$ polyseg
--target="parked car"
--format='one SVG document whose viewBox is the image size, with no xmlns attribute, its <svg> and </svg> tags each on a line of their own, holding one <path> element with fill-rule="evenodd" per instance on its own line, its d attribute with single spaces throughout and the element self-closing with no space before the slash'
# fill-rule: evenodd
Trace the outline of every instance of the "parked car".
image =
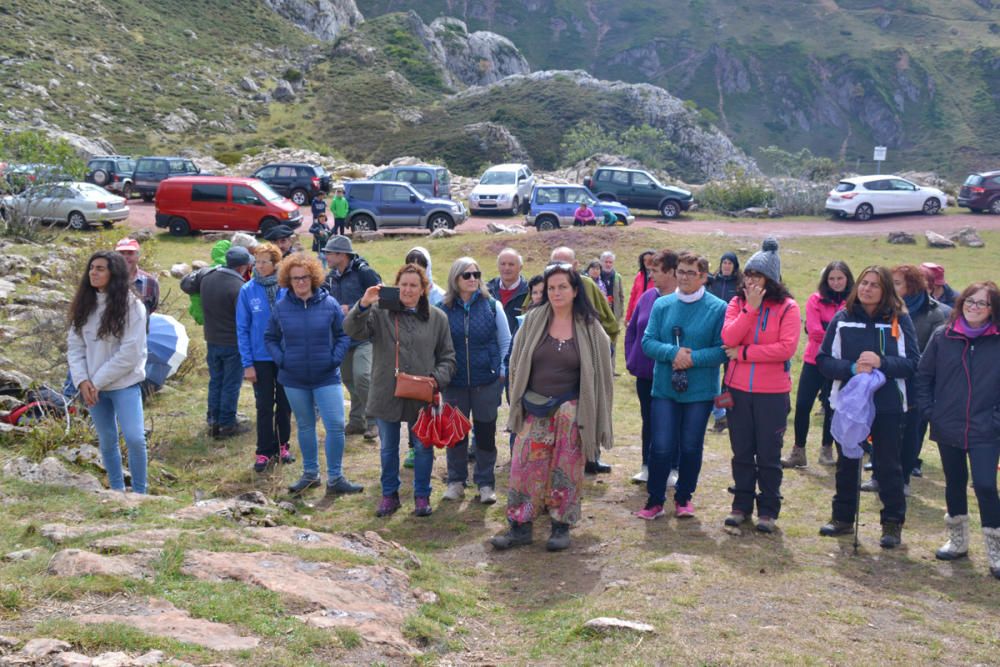
<svg viewBox="0 0 1000 667">
<path fill-rule="evenodd" d="M 303 163 L 274 163 L 263 166 L 251 176 L 266 183 L 274 190 L 280 194 L 289 198 L 298 206 L 306 206 L 320 192 L 329 193 L 331 188 L 331 177 L 322 166 Z"/>
<path fill-rule="evenodd" d="M 192 160 L 180 157 L 157 157 L 143 157 L 138 159 L 133 177 L 135 191 L 141 195 L 144 201 L 149 202 L 153 200 L 157 192 L 158 187 L 163 180 L 179 176 L 192 175 L 197 175 L 202 172 Z"/>
<path fill-rule="evenodd" d="M 88 161 L 85 181 L 107 189 L 112 192 L 118 193 L 127 199 L 131 198 L 134 189 L 133 176 L 137 162 L 129 156 L 113 155 L 105 156 L 94 156 Z"/>
<path fill-rule="evenodd" d="M 634 217 L 626 206 L 616 201 L 599 201 L 592 191 L 583 186 L 575 185 L 548 185 L 534 187 L 529 212 L 526 218 L 527 224 L 535 226 L 539 231 L 554 230 L 564 225 L 569 226 L 573 224 L 575 212 L 581 202 L 586 202 L 591 207 L 598 218 L 603 217 L 605 211 L 611 211 L 621 223 L 627 225 L 634 222 Z"/>
<path fill-rule="evenodd" d="M 961 187 L 957 200 L 959 206 L 965 207 L 976 213 L 987 210 L 994 214 L 1000 214 L 1000 171 L 991 171 L 969 175 Z"/>
<path fill-rule="evenodd" d="M 407 183 L 426 197 L 451 199 L 450 184 L 450 173 L 446 168 L 433 165 L 412 165 L 410 166 L 392 166 L 377 172 L 371 179 L 377 181 L 394 181 Z"/>
<path fill-rule="evenodd" d="M 471 192 L 468 200 L 470 212 L 508 210 L 513 215 L 527 210 L 535 180 L 533 173 L 526 164 L 501 164 L 487 169 Z"/>
<path fill-rule="evenodd" d="M 690 191 L 662 184 L 647 171 L 617 167 L 599 167 L 592 177 L 584 177 L 584 185 L 592 190 L 600 200 L 617 201 L 633 208 L 657 210 L 663 218 L 674 218 L 691 208 L 694 198 Z"/>
<path fill-rule="evenodd" d="M 349 181 L 345 185 L 345 195 L 349 203 L 348 223 L 354 231 L 373 231 L 382 227 L 425 227 L 431 231 L 441 228 L 453 228 L 467 219 L 468 212 L 463 204 L 446 199 L 426 197 L 406 182 Z"/>
<path fill-rule="evenodd" d="M 19 193 L 30 187 L 46 183 L 52 183 L 60 181 L 74 181 L 73 177 L 58 166 L 39 163 L 11 163 L 4 166 L 3 174 L 4 184 L 0 184 L 0 189 L 13 193 Z"/>
<path fill-rule="evenodd" d="M 844 179 L 829 193 L 825 206 L 826 210 L 841 217 L 853 217 L 860 221 L 866 221 L 876 214 L 919 212 L 929 215 L 937 215 L 947 204 L 947 195 L 939 189 L 918 185 L 900 177 L 892 175 L 871 175 Z"/>
<path fill-rule="evenodd" d="M 106 228 L 111 228 L 115 222 L 128 219 L 129 209 L 124 198 L 110 193 L 95 185 L 84 182 L 59 182 L 39 185 L 28 188 L 19 194 L 3 197 L 0 201 L 0 213 L 6 220 L 12 215 L 25 215 L 31 220 L 53 223 L 65 222 L 69 228 L 76 230 L 87 229 L 90 225 L 101 224 Z"/>
<path fill-rule="evenodd" d="M 193 231 L 219 230 L 224 231 L 240 231 L 264 234 L 279 224 L 295 229 L 302 224 L 302 216 L 298 206 L 276 192 L 265 183 L 256 179 L 239 177 L 205 176 L 183 176 L 167 179 L 160 184 L 156 199 L 155 226 L 168 229 L 173 236 L 184 236 Z"/>
</svg>

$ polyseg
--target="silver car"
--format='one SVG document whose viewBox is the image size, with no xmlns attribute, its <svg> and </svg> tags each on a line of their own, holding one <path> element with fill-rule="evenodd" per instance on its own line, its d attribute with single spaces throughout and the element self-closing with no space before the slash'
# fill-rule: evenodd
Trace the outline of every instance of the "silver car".
<svg viewBox="0 0 1000 667">
<path fill-rule="evenodd" d="M 506 210 L 512 215 L 527 211 L 535 181 L 533 173 L 526 164 L 501 164 L 487 169 L 471 192 L 468 201 L 471 212 Z"/>
<path fill-rule="evenodd" d="M 72 229 L 81 230 L 91 225 L 101 224 L 106 228 L 112 227 L 114 223 L 128 219 L 129 210 L 125 199 L 93 184 L 82 182 L 61 182 L 32 187 L 17 195 L 4 197 L 0 202 L 0 212 L 6 219 L 13 215 L 24 215 L 33 220 L 55 223 L 64 222 Z"/>
</svg>

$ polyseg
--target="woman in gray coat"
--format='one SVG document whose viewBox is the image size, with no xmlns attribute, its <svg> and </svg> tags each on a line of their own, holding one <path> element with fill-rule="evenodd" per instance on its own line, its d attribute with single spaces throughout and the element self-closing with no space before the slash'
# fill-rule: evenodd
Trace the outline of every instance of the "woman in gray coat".
<svg viewBox="0 0 1000 667">
<path fill-rule="evenodd" d="M 371 383 L 366 413 L 376 419 L 380 440 L 382 498 L 376 512 L 377 517 L 389 516 L 399 509 L 399 465 L 400 424 L 405 421 L 413 424 L 424 404 L 419 401 L 395 397 L 396 380 L 395 376 L 397 344 L 399 357 L 398 367 L 401 372 L 434 377 L 439 391 L 446 387 L 455 370 L 455 355 L 446 315 L 439 309 L 430 307 L 428 297 L 430 283 L 422 268 L 415 264 L 407 264 L 397 272 L 395 283 L 399 290 L 399 308 L 391 310 L 379 306 L 379 295 L 382 284 L 369 287 L 344 321 L 343 328 L 348 335 L 359 340 L 371 340 L 373 344 Z M 414 445 L 415 453 L 414 486 L 415 516 L 429 516 L 432 511 L 430 503 L 433 449 L 417 441 Z"/>
</svg>

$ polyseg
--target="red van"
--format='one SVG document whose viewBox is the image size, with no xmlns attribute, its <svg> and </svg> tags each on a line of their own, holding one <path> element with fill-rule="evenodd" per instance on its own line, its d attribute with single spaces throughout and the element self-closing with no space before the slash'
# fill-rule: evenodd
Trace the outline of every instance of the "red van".
<svg viewBox="0 0 1000 667">
<path fill-rule="evenodd" d="M 293 202 L 278 194 L 262 181 L 251 178 L 216 176 L 182 176 L 164 180 L 160 184 L 155 197 L 155 226 L 168 229 L 173 236 L 186 236 L 192 231 L 240 231 L 263 234 L 279 224 L 295 229 L 301 225 L 302 217 L 299 209 Z"/>
</svg>

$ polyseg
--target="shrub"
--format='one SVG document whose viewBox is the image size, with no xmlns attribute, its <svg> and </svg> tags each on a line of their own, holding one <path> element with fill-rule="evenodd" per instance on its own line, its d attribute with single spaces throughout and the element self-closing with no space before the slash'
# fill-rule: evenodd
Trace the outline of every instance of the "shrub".
<svg viewBox="0 0 1000 667">
<path fill-rule="evenodd" d="M 768 183 L 752 177 L 742 168 L 729 168 L 726 179 L 710 182 L 703 187 L 696 197 L 700 207 L 719 212 L 735 211 L 751 207 L 767 206 L 771 204 L 774 194 Z"/>
<path fill-rule="evenodd" d="M 825 214 L 825 201 L 830 188 L 828 184 L 792 179 L 772 181 L 774 193 L 770 204 L 784 215 L 805 215 L 816 216 Z"/>
<path fill-rule="evenodd" d="M 828 157 L 814 156 L 808 148 L 803 148 L 797 153 L 792 153 L 775 146 L 759 147 L 757 157 L 767 170 L 774 175 L 817 181 L 827 182 L 835 178 L 841 171 L 841 166 Z"/>
<path fill-rule="evenodd" d="M 300 70 L 293 68 L 287 68 L 283 74 L 283 78 L 290 83 L 294 83 L 301 80 L 303 78 L 303 74 Z"/>
<path fill-rule="evenodd" d="M 244 153 L 237 151 L 220 151 L 213 156 L 219 161 L 228 166 L 233 166 L 239 163 L 244 155 Z"/>
<path fill-rule="evenodd" d="M 663 130 L 644 124 L 640 126 L 632 126 L 620 133 L 606 131 L 596 123 L 584 121 L 571 128 L 564 136 L 561 145 L 565 163 L 571 165 L 597 153 L 604 153 L 628 157 L 636 160 L 648 168 L 667 171 L 675 170 L 676 166 L 670 157 L 676 152 L 676 148 L 669 140 Z"/>
</svg>

